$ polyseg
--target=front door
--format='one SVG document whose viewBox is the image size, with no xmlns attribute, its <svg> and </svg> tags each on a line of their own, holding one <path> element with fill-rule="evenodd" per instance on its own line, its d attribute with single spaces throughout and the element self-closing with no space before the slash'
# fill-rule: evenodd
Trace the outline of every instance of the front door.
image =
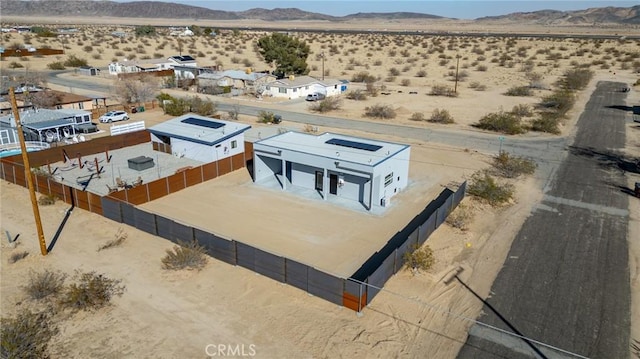
<svg viewBox="0 0 640 359">
<path fill-rule="evenodd" d="M 338 175 L 336 174 L 331 174 L 329 175 L 330 179 L 330 194 L 337 195 L 338 181 Z"/>
<path fill-rule="evenodd" d="M 323 171 L 316 171 L 315 174 L 315 189 L 319 191 L 323 191 L 323 182 L 324 180 Z"/>
</svg>

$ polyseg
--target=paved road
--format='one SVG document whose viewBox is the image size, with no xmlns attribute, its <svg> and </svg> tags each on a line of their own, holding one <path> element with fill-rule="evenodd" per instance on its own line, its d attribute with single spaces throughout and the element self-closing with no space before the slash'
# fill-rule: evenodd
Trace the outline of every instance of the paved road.
<svg viewBox="0 0 640 359">
<path fill-rule="evenodd" d="M 618 160 L 611 150 L 623 148 L 625 143 L 625 112 L 605 107 L 612 105 L 624 105 L 625 94 L 617 91 L 623 84 L 600 82 L 579 120 L 576 138 L 537 210 L 528 218 L 515 239 L 504 266 L 493 284 L 488 302 L 513 325 L 526 336 L 590 358 L 629 358 L 630 298 L 627 234 L 628 218 L 628 195 L 620 190 L 627 185 Z M 521 341 L 498 335 L 494 331 L 474 326 L 465 345 L 459 353 L 459 358 L 532 358 L 534 353 Z M 505 329 L 503 322 L 485 306 L 480 321 Z M 552 358 L 572 357 L 556 352 L 542 351 Z"/>
</svg>

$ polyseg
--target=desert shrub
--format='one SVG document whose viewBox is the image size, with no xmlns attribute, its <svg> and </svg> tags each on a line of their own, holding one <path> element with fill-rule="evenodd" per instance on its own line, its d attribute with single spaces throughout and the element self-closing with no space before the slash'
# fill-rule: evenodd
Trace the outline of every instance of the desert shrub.
<svg viewBox="0 0 640 359">
<path fill-rule="evenodd" d="M 3 318 L 0 322 L 2 330 L 0 336 L 0 357 L 5 358 L 48 358 L 48 344 L 51 338 L 57 334 L 58 330 L 52 319 L 53 315 L 51 311 L 43 311 L 38 313 L 34 313 L 25 309 L 20 312 L 13 318 Z"/>
<path fill-rule="evenodd" d="M 73 55 L 68 55 L 67 59 L 64 62 L 64 66 L 73 67 L 89 66 L 88 65 L 87 61 L 88 60 L 79 58 L 72 54 Z"/>
<path fill-rule="evenodd" d="M 438 109 L 436 108 L 428 120 L 429 122 L 438 123 L 449 124 L 454 123 L 454 120 L 450 113 L 445 109 Z"/>
<path fill-rule="evenodd" d="M 531 130 L 533 131 L 550 133 L 555 134 L 560 134 L 560 129 L 559 127 L 561 119 L 557 114 L 551 113 L 540 113 L 539 117 L 535 118 L 531 123 Z"/>
<path fill-rule="evenodd" d="M 400 71 L 396 68 L 394 67 L 389 70 L 389 75 L 392 76 L 396 76 L 400 75 Z"/>
<path fill-rule="evenodd" d="M 533 116 L 533 112 L 530 106 L 526 104 L 517 104 L 519 105 L 515 105 L 510 112 L 519 117 L 529 117 Z"/>
<path fill-rule="evenodd" d="M 507 202 L 512 198 L 514 190 L 512 185 L 508 184 L 500 184 L 487 172 L 475 173 L 467 190 L 469 194 L 493 206 L 496 206 Z"/>
<path fill-rule="evenodd" d="M 575 99 L 573 92 L 566 90 L 555 90 L 554 92 L 542 98 L 541 106 L 556 113 L 560 116 L 564 116 L 573 106 Z"/>
<path fill-rule="evenodd" d="M 357 73 L 352 76 L 351 82 L 359 82 L 372 83 L 376 81 L 376 80 L 375 76 L 371 75 L 367 72 L 366 71 L 362 71 Z"/>
<path fill-rule="evenodd" d="M 195 241 L 189 242 L 181 242 L 173 247 L 172 249 L 166 251 L 166 255 L 162 259 L 162 268 L 169 270 L 192 269 L 201 269 L 205 266 L 207 261 L 206 254 L 206 250 Z"/>
<path fill-rule="evenodd" d="M 315 112 L 324 113 L 341 108 L 343 102 L 339 98 L 335 97 L 327 97 L 322 100 L 314 102 L 309 105 L 309 109 Z"/>
<path fill-rule="evenodd" d="M 121 280 L 110 279 L 102 274 L 98 274 L 94 271 L 88 272 L 80 272 L 78 270 L 74 276 L 75 283 L 69 284 L 62 294 L 61 304 L 74 309 L 80 309 L 84 310 L 95 309 L 108 305 L 114 296 L 121 296 L 124 292 L 125 286 L 121 284 Z"/>
<path fill-rule="evenodd" d="M 263 123 L 273 123 L 275 119 L 275 115 L 273 112 L 267 111 L 260 111 L 258 114 L 258 122 Z"/>
<path fill-rule="evenodd" d="M 469 222 L 473 219 L 473 214 L 471 210 L 468 206 L 464 204 L 460 204 L 456 209 L 447 216 L 446 221 L 449 225 L 455 228 L 465 231 L 468 229 Z"/>
<path fill-rule="evenodd" d="M 479 65 L 476 67 L 476 71 L 482 72 L 486 72 L 488 68 L 486 65 Z"/>
<path fill-rule="evenodd" d="M 385 119 L 391 119 L 396 117 L 396 112 L 392 107 L 388 105 L 376 104 L 376 105 L 365 107 L 365 111 L 364 115 L 367 117 Z"/>
<path fill-rule="evenodd" d="M 30 272 L 27 285 L 22 288 L 31 299 L 42 299 L 52 295 L 56 295 L 60 293 L 64 287 L 64 283 L 66 278 L 65 274 L 47 269 L 41 272 Z"/>
<path fill-rule="evenodd" d="M 7 66 L 12 69 L 19 68 L 23 68 L 24 66 L 18 62 L 14 61 L 13 61 Z"/>
<path fill-rule="evenodd" d="M 516 178 L 522 175 L 529 175 L 534 173 L 538 165 L 533 161 L 524 157 L 512 155 L 504 151 L 495 157 L 493 163 L 494 173 L 502 177 L 509 178 Z"/>
<path fill-rule="evenodd" d="M 372 97 L 374 97 L 378 96 L 379 88 L 376 86 L 375 86 L 373 82 L 367 82 L 366 85 L 366 94 Z"/>
<path fill-rule="evenodd" d="M 409 120 L 416 121 L 425 121 L 426 119 L 423 113 L 417 112 L 415 112 L 410 116 Z"/>
<path fill-rule="evenodd" d="M 346 94 L 346 98 L 349 99 L 358 101 L 365 100 L 367 99 L 367 95 L 365 91 L 358 89 L 350 91 Z"/>
<path fill-rule="evenodd" d="M 587 86 L 594 74 L 591 70 L 583 68 L 576 68 L 565 71 L 564 75 L 559 79 L 558 84 L 560 87 L 566 90 L 579 90 L 583 89 Z"/>
<path fill-rule="evenodd" d="M 16 251 L 18 252 L 13 252 L 9 257 L 8 262 L 11 264 L 15 263 L 20 260 L 23 259 L 29 255 L 29 252 L 25 251 Z"/>
<path fill-rule="evenodd" d="M 518 134 L 526 132 L 522 125 L 519 117 L 511 113 L 502 111 L 495 113 L 490 113 L 482 117 L 478 123 L 473 125 L 476 127 L 487 130 L 509 134 Z"/>
<path fill-rule="evenodd" d="M 98 248 L 97 252 L 107 249 L 119 246 L 125 242 L 128 237 L 128 234 L 121 228 L 119 228 L 115 235 L 114 239 L 108 241 L 103 245 Z"/>
<path fill-rule="evenodd" d="M 65 69 L 65 65 L 61 62 L 60 61 L 57 61 L 47 64 L 47 68 L 48 68 L 51 70 L 63 70 Z"/>
<path fill-rule="evenodd" d="M 198 96 L 192 96 L 194 97 L 187 98 L 186 101 L 188 103 L 190 112 L 193 112 L 203 116 L 211 116 L 216 114 L 217 110 L 217 104 L 212 101 L 211 99 L 207 98 L 203 99 Z"/>
<path fill-rule="evenodd" d="M 472 82 L 469 84 L 469 88 L 473 89 L 476 91 L 482 91 L 486 90 L 487 86 L 478 82 Z"/>
<path fill-rule="evenodd" d="M 532 96 L 533 94 L 531 89 L 527 86 L 516 86 L 509 88 L 504 94 L 508 96 Z"/>
<path fill-rule="evenodd" d="M 432 268 L 435 263 L 435 258 L 432 250 L 429 245 L 425 245 L 421 250 L 418 245 L 414 244 L 409 251 L 405 252 L 403 257 L 405 264 L 406 268 L 410 270 L 415 274 L 420 271 L 427 271 Z"/>
<path fill-rule="evenodd" d="M 44 206 L 48 205 L 52 205 L 56 203 L 57 198 L 55 195 L 51 194 L 42 194 L 38 199 L 38 204 Z"/>
<path fill-rule="evenodd" d="M 428 94 L 434 96 L 439 96 L 456 97 L 457 93 L 451 88 L 445 85 L 435 85 L 431 88 L 431 92 Z"/>
<path fill-rule="evenodd" d="M 427 76 L 427 72 L 424 70 L 420 70 L 416 73 L 416 77 L 425 77 Z"/>
<path fill-rule="evenodd" d="M 408 79 L 405 79 L 401 80 L 400 84 L 401 86 L 405 86 L 405 87 L 410 85 L 411 83 L 412 82 Z"/>
</svg>

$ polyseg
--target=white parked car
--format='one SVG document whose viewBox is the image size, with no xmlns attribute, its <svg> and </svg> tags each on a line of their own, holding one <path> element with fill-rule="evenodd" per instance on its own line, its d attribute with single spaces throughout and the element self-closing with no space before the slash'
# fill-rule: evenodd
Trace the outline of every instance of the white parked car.
<svg viewBox="0 0 640 359">
<path fill-rule="evenodd" d="M 99 118 L 100 123 L 109 123 L 119 121 L 125 121 L 129 119 L 129 116 L 127 112 L 123 111 L 109 111 Z"/>
<path fill-rule="evenodd" d="M 307 95 L 306 100 L 307 101 L 316 101 L 323 100 L 325 97 L 325 95 L 321 93 L 315 92 L 317 93 L 309 94 Z"/>
</svg>

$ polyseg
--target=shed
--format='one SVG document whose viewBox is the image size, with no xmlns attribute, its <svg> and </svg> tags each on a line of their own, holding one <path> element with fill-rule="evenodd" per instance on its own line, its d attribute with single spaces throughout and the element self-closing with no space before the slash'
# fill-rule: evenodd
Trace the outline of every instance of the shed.
<svg viewBox="0 0 640 359">
<path fill-rule="evenodd" d="M 88 66 L 81 66 L 79 69 L 80 74 L 86 75 L 89 76 L 95 76 L 99 74 L 100 72 L 101 71 L 97 68 Z"/>
<path fill-rule="evenodd" d="M 279 183 L 283 190 L 290 189 L 295 192 L 296 188 L 315 190 L 326 200 L 330 195 L 359 202 L 370 211 L 374 207 L 384 207 L 389 205 L 392 197 L 406 187 L 408 183 L 410 149 L 409 145 L 374 140 L 331 133 L 317 135 L 295 132 L 287 132 L 254 142 L 254 183 Z"/>
<path fill-rule="evenodd" d="M 220 120 L 189 113 L 185 115 L 177 117 L 154 126 L 148 129 L 151 134 L 151 141 L 159 144 L 163 148 L 168 148 L 170 153 L 176 156 L 188 158 L 207 163 L 212 162 L 244 152 L 244 132 L 252 126 L 239 123 Z"/>
</svg>

